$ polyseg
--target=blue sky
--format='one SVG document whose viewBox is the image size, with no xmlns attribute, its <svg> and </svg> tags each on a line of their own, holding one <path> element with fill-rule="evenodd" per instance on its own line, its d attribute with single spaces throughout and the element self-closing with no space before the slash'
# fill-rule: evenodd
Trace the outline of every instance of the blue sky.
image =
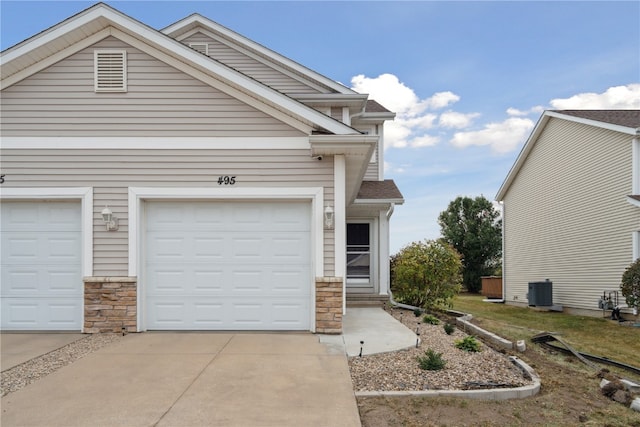
<svg viewBox="0 0 640 427">
<path fill-rule="evenodd" d="M 217 1 L 106 1 L 109 5 L 154 28 L 161 29 L 192 13 L 199 13 L 326 76 L 371 96 L 398 114 L 395 122 L 386 128 L 385 177 L 395 179 L 407 202 L 396 208 L 391 225 L 391 249 L 393 253 L 412 241 L 437 238 L 441 232 L 436 218 L 456 196 L 484 196 L 492 200 L 544 109 L 610 108 L 615 109 L 640 108 L 640 1 L 485 1 L 337 2 L 289 1 L 281 2 Z M 95 2 L 75 1 L 0 1 L 1 49 L 5 49 L 91 6 Z"/>
</svg>

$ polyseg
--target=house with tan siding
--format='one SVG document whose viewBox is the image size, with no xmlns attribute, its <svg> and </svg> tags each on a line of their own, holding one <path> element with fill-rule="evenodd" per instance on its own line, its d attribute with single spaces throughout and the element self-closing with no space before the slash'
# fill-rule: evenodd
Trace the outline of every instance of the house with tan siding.
<svg viewBox="0 0 640 427">
<path fill-rule="evenodd" d="M 389 222 L 395 206 L 404 200 L 394 181 L 383 178 L 384 123 L 395 115 L 364 94 L 360 94 L 196 13 L 157 31 L 101 2 L 1 53 L 1 144 L 1 326 L 3 330 L 72 330 L 86 332 L 168 330 L 303 330 L 321 333 L 340 333 L 348 295 L 379 299 L 389 295 Z"/>
<path fill-rule="evenodd" d="M 503 295 L 507 304 L 536 305 L 531 292 L 551 292 L 553 304 L 568 312 L 599 316 L 611 315 L 602 302 L 610 299 L 615 304 L 624 305 L 625 301 L 619 291 L 622 273 L 640 254 L 640 127 L 640 110 L 566 110 L 544 112 L 495 197 L 503 206 Z M 552 285 L 533 284 L 530 289 L 529 282 L 542 282 L 548 279 Z M 630 307 L 622 310 L 632 316 Z"/>
</svg>

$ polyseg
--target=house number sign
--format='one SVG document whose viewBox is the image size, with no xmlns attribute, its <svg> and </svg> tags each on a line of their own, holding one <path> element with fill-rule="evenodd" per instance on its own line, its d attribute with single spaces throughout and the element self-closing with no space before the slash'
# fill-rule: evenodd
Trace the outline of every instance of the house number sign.
<svg viewBox="0 0 640 427">
<path fill-rule="evenodd" d="M 234 185 L 236 182 L 236 176 L 220 176 L 217 181 L 219 185 Z"/>
</svg>

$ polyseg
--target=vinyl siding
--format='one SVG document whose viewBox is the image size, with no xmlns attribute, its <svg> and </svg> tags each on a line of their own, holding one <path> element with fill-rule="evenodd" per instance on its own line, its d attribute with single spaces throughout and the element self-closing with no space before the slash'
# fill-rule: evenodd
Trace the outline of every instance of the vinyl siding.
<svg viewBox="0 0 640 427">
<path fill-rule="evenodd" d="M 379 156 L 378 152 L 379 148 L 379 143 L 375 148 L 373 156 L 373 162 L 369 162 L 363 179 L 369 181 L 373 181 L 380 180 L 379 171 L 379 164 L 378 162 Z"/>
<path fill-rule="evenodd" d="M 301 132 L 262 112 L 221 92 L 134 48 L 113 37 L 109 37 L 2 91 L 1 101 L 2 111 L 1 123 L 3 136 L 183 136 L 300 136 Z M 94 49 L 126 49 L 128 65 L 127 70 L 128 91 L 124 93 L 94 93 Z"/>
<path fill-rule="evenodd" d="M 631 194 L 632 176 L 632 151 L 631 136 L 578 123 L 552 118 L 544 129 L 504 198 L 505 215 L 504 222 L 505 243 L 504 268 L 507 302 L 527 303 L 528 282 L 548 279 L 553 282 L 553 301 L 568 308 L 598 310 L 597 302 L 604 290 L 618 290 L 623 271 L 632 261 L 632 232 L 638 230 L 640 225 L 640 210 L 626 202 L 626 196 Z"/>
<path fill-rule="evenodd" d="M 333 161 L 318 162 L 310 158 L 307 150 L 93 150 L 24 150 L 13 149 L 2 151 L 2 173 L 6 175 L 3 187 L 62 187 L 85 186 L 94 188 L 94 276 L 126 276 L 128 272 L 128 187 L 217 187 L 217 176 L 232 175 L 237 177 L 236 187 L 324 187 L 325 204 L 334 205 L 333 174 Z M 333 231 L 326 230 L 325 235 L 325 274 L 331 277 L 334 273 Z M 100 215 L 106 204 L 119 219 L 119 231 L 107 232 Z"/>
<path fill-rule="evenodd" d="M 229 45 L 221 42 L 201 33 L 196 33 L 181 41 L 188 45 L 191 43 L 204 43 L 208 44 L 208 56 L 255 79 L 268 86 L 274 89 L 287 94 L 302 94 L 329 93 L 328 90 L 321 91 L 318 87 L 312 86 L 310 82 L 306 82 L 303 78 L 289 71 L 275 68 L 264 60 L 260 60 Z"/>
</svg>

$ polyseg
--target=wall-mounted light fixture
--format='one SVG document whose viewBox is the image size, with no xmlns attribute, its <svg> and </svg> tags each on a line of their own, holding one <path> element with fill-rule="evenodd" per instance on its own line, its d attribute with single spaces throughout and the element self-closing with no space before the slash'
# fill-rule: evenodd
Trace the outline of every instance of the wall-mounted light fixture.
<svg viewBox="0 0 640 427">
<path fill-rule="evenodd" d="M 109 231 L 114 231 L 118 230 L 118 218 L 114 216 L 111 210 L 107 207 L 105 207 L 101 212 L 103 220 L 106 226 L 106 230 Z"/>
<path fill-rule="evenodd" d="M 325 227 L 328 229 L 332 229 L 334 224 L 334 211 L 332 207 L 330 206 L 326 206 L 324 212 L 324 219 Z"/>
</svg>

